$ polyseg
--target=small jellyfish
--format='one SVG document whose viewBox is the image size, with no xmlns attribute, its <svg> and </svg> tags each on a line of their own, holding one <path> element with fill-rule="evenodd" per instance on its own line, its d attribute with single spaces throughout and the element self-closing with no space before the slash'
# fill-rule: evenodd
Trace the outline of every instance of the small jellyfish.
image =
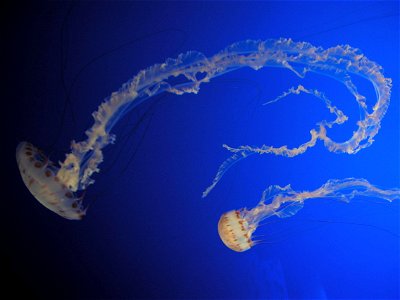
<svg viewBox="0 0 400 300">
<path fill-rule="evenodd" d="M 289 185 L 285 187 L 275 186 L 271 186 L 264 191 L 261 200 L 257 206 L 249 211 L 245 208 L 237 210 L 233 210 L 223 214 L 220 218 L 218 225 L 218 233 L 223 243 L 232 250 L 238 252 L 242 252 L 250 249 L 259 242 L 252 239 L 252 235 L 257 228 L 261 221 L 274 216 L 281 218 L 286 218 L 295 215 L 304 205 L 304 201 L 317 198 L 333 198 L 348 202 L 355 197 L 362 197 L 379 198 L 391 202 L 396 199 L 400 199 L 400 188 L 381 190 L 364 179 L 347 178 L 341 180 L 337 179 L 329 180 L 319 188 L 313 191 L 308 191 L 296 192 Z M 268 205 L 265 201 L 271 201 Z"/>
<path fill-rule="evenodd" d="M 239 210 L 232 210 L 222 215 L 218 223 L 218 232 L 221 239 L 226 246 L 231 249 L 237 252 L 242 252 L 247 250 L 251 248 L 254 244 L 251 238 L 253 233 L 256 229 L 257 225 L 253 224 L 250 225 L 248 221 L 244 218 Z"/>
</svg>

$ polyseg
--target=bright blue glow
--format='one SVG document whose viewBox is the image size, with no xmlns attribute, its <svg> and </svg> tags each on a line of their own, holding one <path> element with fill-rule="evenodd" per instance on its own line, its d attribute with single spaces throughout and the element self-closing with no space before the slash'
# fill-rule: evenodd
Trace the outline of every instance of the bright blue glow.
<svg viewBox="0 0 400 300">
<path fill-rule="evenodd" d="M 134 111 L 115 127 L 119 142 L 108 150 L 102 173 L 97 176 L 97 184 L 86 194 L 87 199 L 97 199 L 90 208 L 90 218 L 73 225 L 47 213 L 21 187 L 15 209 L 26 207 L 27 212 L 15 213 L 12 221 L 20 225 L 13 255 L 23 281 L 36 281 L 38 269 L 49 285 L 32 284 L 38 295 L 51 296 L 57 291 L 69 296 L 176 298 L 352 298 L 399 298 L 399 206 L 395 203 L 353 203 L 349 204 L 316 202 L 306 206 L 295 217 L 260 227 L 258 234 L 265 234 L 265 239 L 276 243 L 261 245 L 242 255 L 229 252 L 219 240 L 215 225 L 222 211 L 247 206 L 252 207 L 266 185 L 291 183 L 294 189 L 309 189 L 320 185 L 330 178 L 362 177 L 381 187 L 399 186 L 399 90 L 394 88 L 390 107 L 374 144 L 355 156 L 330 154 L 321 145 L 294 159 L 271 156 L 253 156 L 235 167 L 205 201 L 200 199 L 201 193 L 214 174 L 216 166 L 227 157 L 220 145 L 299 144 L 309 136 L 308 129 L 328 114 L 313 97 L 291 97 L 271 105 L 261 105 L 297 83 L 295 75 L 285 70 L 267 69 L 261 71 L 241 70 L 225 75 L 204 86 L 198 95 L 170 96 L 161 99 L 151 110 L 151 123 L 142 142 L 138 145 L 150 117 L 134 132 L 129 132 L 139 118 Z M 75 81 L 63 131 L 59 133 L 60 109 L 65 102 L 65 95 L 59 75 L 61 71 L 59 47 L 61 25 L 68 10 L 66 3 L 43 8 L 41 19 L 30 16 L 28 26 L 17 35 L 27 43 L 20 54 L 20 68 L 25 70 L 16 87 L 24 90 L 20 99 L 22 109 L 17 136 L 45 146 L 61 134 L 53 156 L 58 157 L 68 149 L 66 142 L 76 137 L 92 122 L 90 114 L 102 99 L 138 70 L 190 49 L 212 54 L 232 42 L 250 38 L 274 38 L 285 36 L 327 47 L 343 42 L 358 47 L 371 59 L 384 66 L 386 76 L 391 77 L 395 85 L 399 83 L 399 43 L 398 6 L 394 3 L 323 3 L 315 2 L 229 3 L 132 3 L 81 3 L 73 8 L 67 19 L 64 37 L 64 74 L 67 88 Z M 320 76 L 311 76 L 305 81 L 323 91 L 353 119 L 332 134 L 338 139 L 345 138 L 355 129 L 354 121 L 359 118 L 358 108 L 344 87 Z M 138 37 L 160 29 L 166 31 L 127 45 L 97 59 L 76 76 L 87 62 Z M 368 82 L 359 81 L 362 90 L 374 100 L 374 91 Z M 58 285 L 49 274 L 59 274 L 66 286 Z M 135 158 L 130 162 L 131 155 L 137 150 Z M 393 236 L 382 229 L 398 234 Z"/>
</svg>

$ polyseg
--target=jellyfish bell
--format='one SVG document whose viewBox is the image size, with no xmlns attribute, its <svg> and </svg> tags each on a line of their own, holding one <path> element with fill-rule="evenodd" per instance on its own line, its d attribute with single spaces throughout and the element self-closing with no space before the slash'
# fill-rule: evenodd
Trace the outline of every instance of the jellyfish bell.
<svg viewBox="0 0 400 300">
<path fill-rule="evenodd" d="M 17 147 L 16 152 L 16 158 L 20 173 L 24 183 L 33 196 L 45 207 L 59 215 L 67 219 L 74 220 L 81 220 L 84 216 L 86 211 L 82 205 L 82 198 L 76 196 L 74 192 L 67 187 L 57 175 L 58 167 L 44 155 L 42 151 L 27 142 L 20 142 Z"/>
<path fill-rule="evenodd" d="M 234 251 L 239 252 L 243 252 L 250 249 L 256 243 L 250 238 L 255 230 L 255 226 L 250 225 L 248 221 L 243 217 L 240 210 L 232 210 L 222 215 L 218 223 L 218 232 L 221 239 L 224 244 L 229 248 Z"/>
</svg>

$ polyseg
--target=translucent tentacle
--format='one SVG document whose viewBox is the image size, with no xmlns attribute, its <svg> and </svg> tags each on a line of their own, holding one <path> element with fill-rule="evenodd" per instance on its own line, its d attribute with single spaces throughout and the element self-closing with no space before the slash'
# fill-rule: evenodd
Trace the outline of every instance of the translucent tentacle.
<svg viewBox="0 0 400 300">
<path fill-rule="evenodd" d="M 276 40 L 257 41 L 249 40 L 236 43 L 208 58 L 201 53 L 192 51 L 179 55 L 177 59 L 169 59 L 164 63 L 155 65 L 140 72 L 103 102 L 93 114 L 94 125 L 86 131 L 87 139 L 80 142 L 72 142 L 71 151 L 62 164 L 57 176 L 72 190 L 84 189 L 93 182 L 92 174 L 99 171 L 98 166 L 103 161 L 102 148 L 116 140 L 110 132 L 117 121 L 129 111 L 150 97 L 165 91 L 179 95 L 186 93 L 197 93 L 202 83 L 208 82 L 215 77 L 246 66 L 257 70 L 263 67 L 279 67 L 289 69 L 302 79 L 308 72 L 315 72 L 332 77 L 346 85 L 362 108 L 365 118 L 358 123 L 358 129 L 345 143 L 337 143 L 329 138 L 326 128 L 343 122 L 346 117 L 341 111 L 332 106 L 322 93 L 302 87 L 290 90 L 289 93 L 307 92 L 323 100 L 331 111 L 337 115 L 337 119 L 331 123 L 319 122 L 316 129 L 311 129 L 311 140 L 295 148 L 264 146 L 259 148 L 246 146 L 238 147 L 241 156 L 248 156 L 247 152 L 270 153 L 291 157 L 303 153 L 309 148 L 314 146 L 318 139 L 322 140 L 329 151 L 336 152 L 354 153 L 371 144 L 380 127 L 380 122 L 386 111 L 389 102 L 391 81 L 382 75 L 380 66 L 369 60 L 358 50 L 347 45 L 324 49 L 302 42 L 294 42 L 290 39 L 281 38 Z M 368 111 L 363 96 L 358 93 L 355 85 L 351 82 L 349 73 L 364 77 L 373 83 L 378 99 L 372 111 Z M 239 156 L 232 156 L 220 168 L 211 188 Z M 176 83 L 173 78 L 184 77 L 183 81 Z M 209 188 L 204 194 L 209 194 Z M 231 151 L 235 150 L 227 147 Z"/>
<path fill-rule="evenodd" d="M 327 107 L 337 118 L 333 121 L 319 121 L 314 128 L 310 129 L 311 138 L 293 149 L 285 145 L 277 147 L 269 146 L 254 147 L 245 145 L 234 148 L 225 146 L 233 155 L 222 164 L 211 186 L 204 192 L 203 196 L 207 195 L 222 177 L 227 170 L 237 162 L 253 153 L 263 154 L 268 153 L 289 157 L 302 154 L 321 140 L 327 149 L 332 152 L 353 154 L 372 144 L 388 107 L 390 99 L 391 83 L 390 78 L 385 78 L 379 65 L 365 57 L 359 50 L 348 45 L 340 45 L 326 49 L 303 42 L 295 42 L 290 39 L 281 38 L 266 40 L 248 40 L 232 44 L 213 56 L 207 57 L 200 52 L 192 51 L 179 55 L 176 59 L 168 59 L 163 63 L 154 65 L 140 72 L 109 97 L 104 100 L 93 114 L 94 123 L 86 132 L 86 139 L 78 142 L 71 141 L 71 150 L 58 168 L 53 168 L 61 190 L 72 192 L 85 189 L 94 182 L 92 175 L 99 171 L 99 166 L 103 159 L 103 148 L 115 141 L 115 137 L 111 132 L 114 126 L 125 114 L 153 96 L 163 92 L 181 95 L 187 93 L 198 93 L 201 85 L 208 82 L 213 78 L 240 68 L 247 67 L 258 70 L 264 67 L 276 67 L 288 69 L 301 78 L 312 72 L 331 77 L 345 85 L 359 104 L 362 118 L 357 124 L 357 128 L 345 142 L 336 142 L 329 137 L 328 129 L 335 124 L 342 124 L 348 118 L 328 100 L 321 92 L 300 86 L 290 89 L 288 93 L 309 93 L 324 101 Z M 364 96 L 358 93 L 356 86 L 351 80 L 352 75 L 363 77 L 373 84 L 377 99 L 373 107 L 368 107 Z M 37 173 L 31 168 L 22 168 L 38 183 Z M 49 199 L 39 195 L 41 203 L 48 203 Z M 45 187 L 51 186 L 46 178 L 41 184 Z M 17 157 L 27 158 L 23 154 L 17 151 Z M 49 196 L 53 191 L 49 189 Z M 32 188 L 26 186 L 33 192 Z"/>
</svg>

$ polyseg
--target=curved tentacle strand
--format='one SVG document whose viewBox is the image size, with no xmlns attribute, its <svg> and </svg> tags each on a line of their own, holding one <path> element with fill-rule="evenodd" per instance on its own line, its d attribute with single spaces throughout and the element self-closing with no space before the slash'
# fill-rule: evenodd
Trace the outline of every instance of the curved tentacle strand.
<svg viewBox="0 0 400 300">
<path fill-rule="evenodd" d="M 111 132 L 114 126 L 124 115 L 147 99 L 162 92 L 167 92 L 178 95 L 189 93 L 198 93 L 201 85 L 208 82 L 213 78 L 240 68 L 247 67 L 257 70 L 266 67 L 275 67 L 286 68 L 302 78 L 310 71 L 331 77 L 343 83 L 355 98 L 363 111 L 364 118 L 357 123 L 358 128 L 347 141 L 338 143 L 328 137 L 327 128 L 343 121 L 344 116 L 331 123 L 319 122 L 317 128 L 311 130 L 311 139 L 295 148 L 267 146 L 258 147 L 242 146 L 237 148 L 225 147 L 236 154 L 222 164 L 211 186 L 204 192 L 203 196 L 207 195 L 231 166 L 239 160 L 253 153 L 269 153 L 291 157 L 303 153 L 316 144 L 321 139 L 328 150 L 334 152 L 355 153 L 371 144 L 380 127 L 380 123 L 389 105 L 391 80 L 383 76 L 379 65 L 365 57 L 359 50 L 346 45 L 341 45 L 325 50 L 305 42 L 295 42 L 290 39 L 282 38 L 263 41 L 257 40 L 248 40 L 235 43 L 209 58 L 199 52 L 191 51 L 180 55 L 175 59 L 167 59 L 163 64 L 156 64 L 140 72 L 104 101 L 93 114 L 94 123 L 86 132 L 87 138 L 81 142 L 71 141 L 71 150 L 59 167 L 52 168 L 61 185 L 72 193 L 85 189 L 94 182 L 92 175 L 99 171 L 99 166 L 103 160 L 103 148 L 115 141 L 115 137 Z M 364 96 L 360 95 L 349 77 L 353 74 L 366 78 L 373 84 L 378 99 L 372 109 L 367 107 Z M 326 99 L 317 91 L 303 88 L 302 92 L 311 93 L 325 101 L 328 108 L 333 109 L 332 113 L 337 113 Z M 24 171 L 34 179 L 37 174 L 35 169 L 28 167 Z M 17 160 L 24 160 L 24 155 L 17 150 Z M 184 81 L 174 82 L 175 77 L 184 77 Z M 40 203 L 46 203 L 47 198 L 40 198 Z M 31 193 L 37 192 L 27 185 Z M 47 185 L 47 181 L 42 181 L 43 185 Z M 35 195 L 37 199 L 43 196 Z M 48 188 L 53 188 L 49 183 Z"/>
</svg>

